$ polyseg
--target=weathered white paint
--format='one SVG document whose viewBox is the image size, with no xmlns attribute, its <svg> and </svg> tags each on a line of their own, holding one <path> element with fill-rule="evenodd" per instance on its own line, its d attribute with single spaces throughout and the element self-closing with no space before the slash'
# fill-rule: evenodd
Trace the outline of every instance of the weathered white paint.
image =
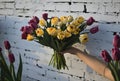
<svg viewBox="0 0 120 81">
<path fill-rule="evenodd" d="M 39 17 L 40 18 L 42 13 L 47 12 L 49 15 L 49 17 L 55 16 L 70 15 L 74 16 L 74 17 L 78 16 L 82 16 L 86 18 L 86 19 L 90 17 L 91 16 L 93 16 L 97 22 L 98 23 L 94 23 L 91 27 L 88 27 L 88 29 L 94 26 L 95 25 L 99 25 L 99 27 L 100 31 L 94 35 L 90 34 L 88 35 L 90 36 L 89 41 L 86 45 L 87 46 L 80 45 L 76 45 L 80 48 L 86 48 L 88 52 L 89 53 L 101 59 L 100 54 L 101 50 L 106 49 L 110 51 L 112 47 L 112 44 L 113 32 L 120 32 L 120 0 L 0 0 L 0 45 L 3 49 L 3 41 L 5 40 L 9 40 L 12 46 L 12 50 L 15 55 L 16 59 L 16 64 L 15 62 L 16 69 L 18 65 L 18 58 L 19 52 L 22 56 L 24 68 L 23 69 L 23 81 L 109 81 L 88 68 L 87 65 L 82 62 L 76 57 L 72 55 L 67 54 L 65 55 L 67 62 L 68 67 L 69 65 L 69 70 L 63 70 L 59 71 L 53 68 L 51 67 L 53 66 L 48 66 L 48 64 L 52 54 L 52 49 L 40 45 L 35 42 L 29 42 L 20 38 L 21 34 L 20 30 L 21 26 L 27 25 L 28 20 L 33 16 L 35 15 Z M 84 5 L 86 6 L 87 11 L 83 12 L 85 10 Z"/>
</svg>

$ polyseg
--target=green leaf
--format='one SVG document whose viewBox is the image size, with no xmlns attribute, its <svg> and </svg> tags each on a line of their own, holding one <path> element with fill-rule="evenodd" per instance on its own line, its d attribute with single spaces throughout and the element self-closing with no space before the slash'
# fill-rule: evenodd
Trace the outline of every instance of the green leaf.
<svg viewBox="0 0 120 81">
<path fill-rule="evenodd" d="M 15 71 L 13 63 L 10 64 L 12 68 L 12 72 L 11 72 L 15 81 L 16 81 L 16 78 Z"/>
<path fill-rule="evenodd" d="M 3 76 L 2 74 L 4 80 L 5 76 L 8 80 L 13 81 L 14 81 L 10 71 L 6 62 L 1 52 L 0 53 L 0 59 L 2 72 Z"/>
<path fill-rule="evenodd" d="M 54 49 L 54 50 L 58 50 L 55 40 L 57 40 L 55 38 L 51 36 L 51 38 L 50 47 Z"/>
<path fill-rule="evenodd" d="M 17 73 L 17 81 L 21 81 L 22 73 L 23 67 L 21 55 L 19 53 L 19 61 L 20 61 Z"/>
<path fill-rule="evenodd" d="M 66 28 L 66 24 L 64 24 L 60 27 L 63 32 Z"/>
<path fill-rule="evenodd" d="M 79 27 L 81 32 L 82 31 L 87 27 L 87 24 L 86 23 L 82 23 Z"/>
</svg>

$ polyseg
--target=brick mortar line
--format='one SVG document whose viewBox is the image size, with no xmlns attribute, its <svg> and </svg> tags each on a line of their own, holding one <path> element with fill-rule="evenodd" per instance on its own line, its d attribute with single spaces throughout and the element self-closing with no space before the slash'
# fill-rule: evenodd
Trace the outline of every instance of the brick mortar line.
<svg viewBox="0 0 120 81">
<path fill-rule="evenodd" d="M 15 1 L 1 1 L 0 3 L 15 3 Z"/>
</svg>

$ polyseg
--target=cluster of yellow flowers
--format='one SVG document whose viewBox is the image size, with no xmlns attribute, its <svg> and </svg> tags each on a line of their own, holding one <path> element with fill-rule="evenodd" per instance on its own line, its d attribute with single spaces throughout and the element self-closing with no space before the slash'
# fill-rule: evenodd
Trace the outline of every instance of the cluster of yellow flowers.
<svg viewBox="0 0 120 81">
<path fill-rule="evenodd" d="M 65 60 L 64 55 L 60 54 L 60 52 L 71 46 L 76 43 L 81 42 L 79 43 L 85 44 L 88 40 L 88 34 L 86 32 L 82 32 L 86 27 L 92 25 L 95 21 L 91 16 L 88 20 L 84 21 L 86 20 L 81 16 L 77 17 L 78 18 L 73 18 L 71 15 L 67 16 L 56 17 L 48 18 L 48 14 L 46 13 L 45 12 L 42 16 L 42 17 L 40 20 L 39 18 L 35 16 L 28 22 L 29 26 L 24 26 L 21 28 L 22 34 L 21 36 L 23 40 L 24 39 L 30 41 L 34 40 L 39 43 L 45 46 L 47 46 L 53 49 L 54 51 L 54 52 L 49 63 L 49 65 L 53 65 L 53 67 L 55 67 L 60 70 L 61 69 L 63 69 L 68 68 Z M 96 27 L 92 29 L 89 31 L 93 34 L 97 32 L 98 31 L 98 27 Z"/>
<path fill-rule="evenodd" d="M 39 26 L 45 27 L 47 32 L 48 32 L 48 34 L 52 36 L 56 36 L 58 39 L 63 40 L 64 38 L 68 38 L 68 37 L 72 36 L 72 34 L 76 35 L 77 34 L 80 32 L 80 27 L 79 29 L 80 24 L 84 22 L 84 18 L 82 16 L 75 18 L 77 19 L 72 19 L 74 18 L 70 15 L 71 16 L 61 16 L 60 18 L 56 17 L 51 18 L 51 27 L 47 27 L 47 20 L 46 22 L 43 18 L 39 20 Z M 44 33 L 43 29 L 45 28 L 41 29 L 43 28 L 37 28 L 35 31 L 37 36 L 42 36 Z M 29 34 L 27 37 L 27 41 L 28 39 L 29 41 L 34 39 L 34 37 L 33 36 Z M 65 30 L 60 30 L 62 29 L 61 26 L 62 28 L 64 23 L 65 25 Z"/>
</svg>

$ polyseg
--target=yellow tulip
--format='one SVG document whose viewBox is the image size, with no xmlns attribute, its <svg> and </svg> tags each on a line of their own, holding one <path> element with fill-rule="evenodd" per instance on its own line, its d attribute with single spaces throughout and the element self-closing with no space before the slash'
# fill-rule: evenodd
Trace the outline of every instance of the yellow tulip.
<svg viewBox="0 0 120 81">
<path fill-rule="evenodd" d="M 77 19 L 80 25 L 83 21 L 84 23 L 84 18 L 81 16 L 77 18 Z"/>
<path fill-rule="evenodd" d="M 43 18 L 39 20 L 39 25 L 42 26 L 47 26 L 47 23 Z"/>
<path fill-rule="evenodd" d="M 88 34 L 81 34 L 79 38 L 79 39 L 82 44 L 86 44 L 84 43 L 88 42 Z"/>
<path fill-rule="evenodd" d="M 59 18 L 57 17 L 53 17 L 51 20 L 51 24 L 52 26 L 56 26 L 58 24 L 59 20 Z"/>
<path fill-rule="evenodd" d="M 37 28 L 35 32 L 36 32 L 37 36 L 41 36 L 45 33 L 44 32 L 41 28 Z"/>
<path fill-rule="evenodd" d="M 57 30 L 56 32 L 56 28 L 52 27 L 49 27 L 45 30 L 47 31 L 49 35 L 56 36 Z"/>
<path fill-rule="evenodd" d="M 60 21 L 56 24 L 60 27 L 63 25 L 63 22 Z"/>
<path fill-rule="evenodd" d="M 27 38 L 28 41 L 32 41 L 34 38 L 30 33 L 29 35 L 28 33 Z"/>
<path fill-rule="evenodd" d="M 64 23 L 65 25 L 68 21 L 68 17 L 66 16 L 61 16 L 60 19 L 60 21 Z"/>
<path fill-rule="evenodd" d="M 71 33 L 73 33 L 76 29 L 77 28 L 73 25 L 68 25 L 67 27 L 67 31 Z"/>
<path fill-rule="evenodd" d="M 65 32 L 65 37 L 67 38 L 72 36 L 72 34 L 70 32 L 66 31 Z"/>
<path fill-rule="evenodd" d="M 61 32 L 61 29 L 57 29 L 56 32 L 57 33 Z"/>
<path fill-rule="evenodd" d="M 72 24 L 72 25 L 76 26 L 76 27 L 80 25 L 79 21 L 77 19 L 73 21 Z"/>
<path fill-rule="evenodd" d="M 80 28 L 76 28 L 76 30 L 72 33 L 76 35 L 77 34 L 79 34 L 80 30 Z"/>
<path fill-rule="evenodd" d="M 60 32 L 57 34 L 57 38 L 60 40 L 63 40 L 65 37 L 65 33 L 64 32 Z"/>
</svg>

